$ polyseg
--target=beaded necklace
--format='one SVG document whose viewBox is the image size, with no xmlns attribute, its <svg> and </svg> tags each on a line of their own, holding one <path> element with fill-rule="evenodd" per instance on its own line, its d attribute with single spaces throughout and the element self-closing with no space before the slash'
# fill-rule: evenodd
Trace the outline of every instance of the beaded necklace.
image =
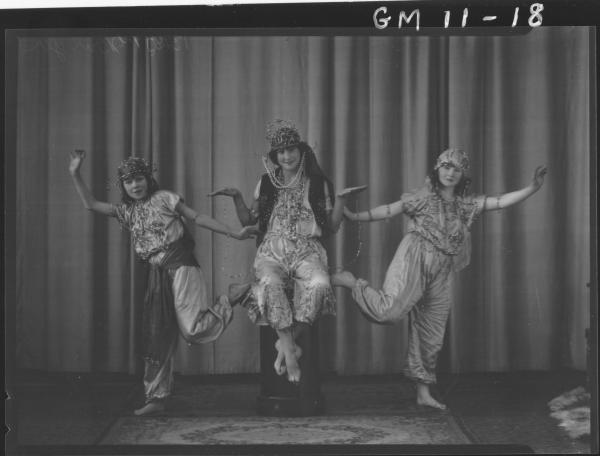
<svg viewBox="0 0 600 456">
<path fill-rule="evenodd" d="M 263 163 L 272 184 L 277 190 L 277 198 L 279 201 L 276 206 L 282 205 L 285 212 L 283 219 L 284 230 L 290 239 L 297 239 L 296 225 L 301 219 L 305 185 L 304 172 L 304 164 L 305 154 L 302 154 L 298 169 L 293 178 L 286 184 L 283 181 L 283 176 L 281 176 L 281 181 L 277 173 L 282 173 L 280 168 L 276 170 L 271 169 L 268 165 L 267 158 L 263 156 Z"/>
<path fill-rule="evenodd" d="M 301 181 L 304 174 L 304 160 L 305 154 L 303 154 L 301 158 L 298 170 L 293 178 L 286 184 L 280 180 L 276 175 L 276 172 L 269 167 L 268 164 L 267 157 L 263 157 L 262 161 L 265 168 L 274 187 L 278 189 L 282 189 L 291 188 L 295 187 Z"/>
<path fill-rule="evenodd" d="M 288 236 L 293 239 L 297 237 L 297 225 L 302 218 L 305 187 L 305 180 L 303 177 L 297 186 L 290 188 L 284 188 L 278 189 L 278 203 L 275 204 L 284 209 L 283 227 Z"/>
</svg>

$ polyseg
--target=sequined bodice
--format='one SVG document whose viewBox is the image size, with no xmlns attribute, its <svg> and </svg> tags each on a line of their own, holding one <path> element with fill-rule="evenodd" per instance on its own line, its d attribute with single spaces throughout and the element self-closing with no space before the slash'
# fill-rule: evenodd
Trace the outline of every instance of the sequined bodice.
<svg viewBox="0 0 600 456">
<path fill-rule="evenodd" d="M 285 237 L 290 240 L 295 240 L 301 237 L 315 237 L 320 235 L 320 230 L 317 225 L 312 211 L 307 201 L 308 182 L 305 179 L 301 184 L 292 188 L 277 189 L 277 199 L 270 218 L 268 232 L 274 234 Z"/>
<path fill-rule="evenodd" d="M 184 230 L 180 217 L 175 208 L 180 199 L 178 195 L 172 192 L 162 190 L 153 194 L 149 199 L 128 205 L 117 205 L 117 217 L 121 225 L 129 229 L 136 253 L 143 259 L 147 259 L 156 254 L 163 251 L 172 243 L 182 237 Z"/>
<path fill-rule="evenodd" d="M 456 255 L 462 247 L 467 233 L 470 228 L 470 223 L 457 197 L 453 201 L 448 201 L 437 195 L 432 195 L 427 205 L 420 211 L 412 216 L 409 225 L 408 231 L 414 231 L 420 234 L 430 241 L 437 247 L 445 253 L 451 255 Z"/>
<path fill-rule="evenodd" d="M 403 211 L 410 219 L 408 226 L 408 232 L 414 232 L 431 243 L 432 247 L 454 257 L 454 266 L 458 271 L 469 263 L 471 247 L 470 242 L 470 227 L 478 215 L 482 212 L 485 199 L 484 195 L 471 195 L 463 197 L 457 196 L 452 200 L 446 200 L 427 186 L 418 190 L 402 195 Z"/>
</svg>

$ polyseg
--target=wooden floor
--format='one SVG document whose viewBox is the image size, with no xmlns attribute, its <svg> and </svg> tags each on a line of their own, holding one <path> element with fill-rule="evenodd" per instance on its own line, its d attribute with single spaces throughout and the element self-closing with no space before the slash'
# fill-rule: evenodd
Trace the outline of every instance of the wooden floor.
<svg viewBox="0 0 600 456">
<path fill-rule="evenodd" d="M 570 439 L 549 414 L 548 401 L 578 386 L 585 385 L 585 375 L 580 372 L 567 371 L 550 373 L 532 372 L 517 372 L 506 374 L 441 375 L 435 395 L 449 406 L 451 414 L 472 443 L 481 445 L 502 444 L 527 445 L 534 453 L 590 453 L 590 439 Z M 43 445 L 51 450 L 66 445 L 81 445 L 85 454 L 107 454 L 92 450 L 118 417 L 130 412 L 140 398 L 140 380 L 129 376 L 107 375 L 52 375 L 36 373 L 25 373 L 18 378 L 18 384 L 13 389 L 14 407 L 9 409 L 9 423 L 15 424 L 21 450 L 29 445 Z M 361 385 L 361 391 L 366 391 L 364 387 L 376 392 L 379 385 L 407 381 L 401 376 L 376 376 L 342 377 L 328 375 L 323 378 L 322 387 L 327 401 L 328 395 L 332 407 L 340 407 L 334 403 L 347 401 L 359 409 L 367 398 L 343 396 L 337 393 L 342 386 L 349 391 L 352 385 Z M 240 385 L 241 391 L 251 385 L 258 385 L 259 377 L 250 375 L 231 376 L 177 377 L 176 384 L 192 383 L 207 385 Z M 234 406 L 247 408 L 252 414 L 256 396 L 249 394 L 240 404 L 239 398 Z"/>
</svg>

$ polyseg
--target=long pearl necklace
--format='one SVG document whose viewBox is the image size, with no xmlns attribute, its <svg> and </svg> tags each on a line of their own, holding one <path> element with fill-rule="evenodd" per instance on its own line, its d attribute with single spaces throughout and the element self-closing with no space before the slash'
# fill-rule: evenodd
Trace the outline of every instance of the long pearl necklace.
<svg viewBox="0 0 600 456">
<path fill-rule="evenodd" d="M 267 158 L 263 156 L 263 164 L 268 174 L 271 181 L 275 188 L 280 189 L 286 189 L 295 187 L 302 180 L 304 173 L 304 154 L 303 154 L 299 165 L 298 170 L 293 178 L 286 184 L 280 181 L 273 170 L 268 166 Z"/>
</svg>

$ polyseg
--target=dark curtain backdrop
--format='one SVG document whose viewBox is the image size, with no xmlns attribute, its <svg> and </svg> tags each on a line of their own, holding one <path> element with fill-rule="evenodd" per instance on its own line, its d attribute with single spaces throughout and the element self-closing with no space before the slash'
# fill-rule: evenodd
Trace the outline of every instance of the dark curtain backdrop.
<svg viewBox="0 0 600 456">
<path fill-rule="evenodd" d="M 547 184 L 530 200 L 504 211 L 487 213 L 474 225 L 472 264 L 458 276 L 441 368 L 453 372 L 585 368 L 585 328 L 589 326 L 589 170 L 590 104 L 589 29 L 576 27 L 543 28 L 515 36 L 283 36 L 21 37 L 18 41 L 17 121 L 17 214 L 17 356 L 19 367 L 64 372 L 136 372 L 140 365 L 135 350 L 144 288 L 144 273 L 131 251 L 127 232 L 120 229 L 116 221 L 85 211 L 67 172 L 69 150 L 82 147 L 88 153 L 82 172 L 97 199 L 118 202 L 120 193 L 112 183 L 118 163 L 130 154 L 148 157 L 157 167 L 160 186 L 180 193 L 192 208 L 238 226 L 230 198 L 208 199 L 206 193 L 224 185 L 239 187 L 248 200 L 262 171 L 265 123 L 274 118 L 292 119 L 315 150 L 322 166 L 338 188 L 366 183 L 370 188 L 349 205 L 358 210 L 397 200 L 403 192 L 421 185 L 437 154 L 450 145 L 464 148 L 472 158 L 473 191 L 493 195 L 527 186 L 536 164 L 548 164 Z M 348 292 L 338 290 L 338 316 L 320 321 L 322 368 L 343 374 L 396 373 L 402 369 L 407 339 L 407 325 L 377 326 L 366 321 L 353 306 Z M 328 241 L 330 266 L 344 266 L 379 287 L 406 225 L 401 216 L 391 221 L 357 225 L 345 223 L 336 237 Z M 259 368 L 258 331 L 239 307 L 231 326 L 216 343 L 203 346 L 180 345 L 176 369 L 183 374 L 257 372 Z M 214 295 L 224 292 L 230 282 L 247 281 L 255 250 L 253 241 L 239 242 L 192 226 L 198 258 Z"/>
</svg>

